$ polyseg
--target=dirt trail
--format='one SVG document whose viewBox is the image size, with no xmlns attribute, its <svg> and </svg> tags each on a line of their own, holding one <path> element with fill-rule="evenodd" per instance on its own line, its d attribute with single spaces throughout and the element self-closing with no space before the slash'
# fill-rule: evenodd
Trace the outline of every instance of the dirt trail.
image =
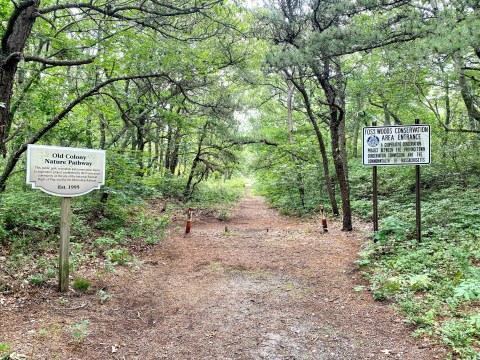
<svg viewBox="0 0 480 360">
<path fill-rule="evenodd" d="M 66 306 L 56 299 L 46 298 L 17 311 L 0 309 L 4 318 L 0 330 L 0 341 L 10 342 L 19 353 L 24 353 L 35 359 L 306 359 L 444 359 L 443 349 L 410 338 L 408 326 L 385 304 L 374 302 L 367 291 L 354 291 L 354 287 L 363 283 L 353 264 L 362 241 L 359 232 L 343 233 L 330 224 L 330 231 L 326 234 L 320 233 L 321 222 L 304 222 L 284 217 L 267 207 L 262 199 L 248 196 L 225 221 L 196 219 L 189 237 L 184 236 L 181 230 L 175 231 L 144 259 L 136 271 L 124 269 L 108 280 L 110 300 L 101 305 L 96 294 L 68 297 Z M 72 326 L 86 319 L 90 322 L 79 340 L 72 338 Z"/>
</svg>

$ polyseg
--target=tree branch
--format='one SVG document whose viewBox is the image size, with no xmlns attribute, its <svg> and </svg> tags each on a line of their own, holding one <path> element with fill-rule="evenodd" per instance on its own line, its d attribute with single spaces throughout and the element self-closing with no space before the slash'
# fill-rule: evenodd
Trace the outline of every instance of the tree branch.
<svg viewBox="0 0 480 360">
<path fill-rule="evenodd" d="M 94 5 L 91 3 L 68 3 L 53 5 L 39 10 L 40 14 L 50 13 L 55 11 L 75 8 L 80 9 L 89 9 L 105 15 L 125 20 L 127 19 L 131 20 L 133 19 L 120 14 L 121 12 L 136 11 L 162 17 L 173 17 L 181 15 L 186 15 L 201 12 L 201 11 L 212 7 L 223 2 L 223 0 L 216 0 L 201 6 L 195 6 L 184 9 L 153 1 L 154 5 L 160 6 L 170 11 L 159 11 L 154 8 L 149 8 L 142 5 L 138 6 L 126 6 L 115 8 L 110 8 L 106 5 L 105 9 Z"/>
<path fill-rule="evenodd" d="M 21 156 L 27 149 L 28 144 L 34 144 L 40 140 L 46 133 L 54 127 L 71 111 L 79 104 L 91 96 L 98 95 L 100 89 L 115 82 L 129 80 L 145 78 L 165 78 L 172 82 L 170 77 L 165 73 L 160 73 L 156 74 L 150 74 L 126 76 L 113 78 L 107 80 L 99 84 L 90 90 L 79 96 L 69 104 L 48 123 L 29 139 L 22 144 L 17 149 L 8 160 L 0 177 L 0 191 L 2 191 L 9 176 L 15 167 Z"/>
<path fill-rule="evenodd" d="M 11 140 L 18 134 L 25 124 L 25 122 L 23 119 L 21 122 L 16 128 L 11 135 L 7 137 L 8 138 L 2 140 L 1 143 L 2 146 Z"/>
<path fill-rule="evenodd" d="M 14 53 L 10 53 L 3 61 L 3 62 L 2 66 L 5 68 L 10 66 L 18 62 L 21 56 L 21 52 L 12 52 Z"/>
<path fill-rule="evenodd" d="M 276 147 L 280 147 L 281 146 L 277 143 L 272 142 L 266 139 L 254 140 L 244 139 L 246 140 L 237 140 L 232 142 L 232 146 L 237 145 L 261 144 L 263 143 L 263 144 Z M 308 160 L 289 150 L 282 148 L 282 150 L 288 153 L 296 158 L 305 162 L 308 162 Z"/>
<path fill-rule="evenodd" d="M 25 62 L 36 62 L 52 66 L 74 66 L 88 64 L 94 62 L 95 58 L 95 57 L 90 58 L 86 59 L 74 60 L 54 60 L 43 58 L 36 56 L 25 56 L 24 58 Z"/>
</svg>

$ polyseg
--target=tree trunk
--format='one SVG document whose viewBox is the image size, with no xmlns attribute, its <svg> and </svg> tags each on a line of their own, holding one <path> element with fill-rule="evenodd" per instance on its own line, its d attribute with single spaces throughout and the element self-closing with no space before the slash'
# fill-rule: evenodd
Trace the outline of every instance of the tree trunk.
<svg viewBox="0 0 480 360">
<path fill-rule="evenodd" d="M 294 88 L 287 79 L 288 92 L 287 93 L 287 119 L 289 134 L 289 143 L 292 147 L 294 143 L 293 136 L 293 122 L 292 107 Z M 296 184 L 303 210 L 305 207 L 305 190 L 301 173 L 297 168 L 297 160 L 292 152 L 292 160 L 295 164 L 296 178 Z"/>
<path fill-rule="evenodd" d="M 480 112 L 477 108 L 475 104 L 476 99 L 469 85 L 466 80 L 462 69 L 464 66 L 463 60 L 459 54 L 455 54 L 454 59 L 457 75 L 458 83 L 460 88 L 460 92 L 464 103 L 467 110 L 470 121 L 471 129 L 476 129 L 477 123 L 480 123 Z"/>
<path fill-rule="evenodd" d="M 390 117 L 390 113 L 388 109 L 388 105 L 385 99 L 382 98 L 382 108 L 384 113 L 384 117 L 385 121 L 384 122 L 385 126 L 390 126 L 391 124 Z"/>
<path fill-rule="evenodd" d="M 197 151 L 191 167 L 189 175 L 186 186 L 184 190 L 184 194 L 185 198 L 187 198 L 191 195 L 193 191 L 192 184 L 195 173 L 196 168 L 198 165 L 202 151 L 203 141 L 204 141 L 207 134 L 207 129 L 209 125 L 209 124 L 208 120 L 203 127 L 202 131 L 197 148 Z M 203 172 L 202 174 L 202 179 L 205 174 Z"/>
<path fill-rule="evenodd" d="M 158 125 L 156 128 L 156 138 L 154 142 L 154 152 L 152 166 L 152 170 L 154 170 L 154 171 L 158 169 L 158 164 L 160 160 L 160 149 L 159 145 L 160 139 L 160 128 Z"/>
<path fill-rule="evenodd" d="M 345 148 L 345 134 L 344 130 L 345 116 L 345 94 L 343 90 L 343 78 L 339 64 L 335 66 L 337 89 L 331 84 L 331 67 L 330 60 L 327 56 L 323 56 L 323 71 L 320 71 L 314 64 L 312 67 L 319 82 L 324 92 L 329 108 L 329 122 L 331 141 L 331 150 L 337 178 L 339 184 L 342 207 L 343 225 L 342 230 L 349 231 L 353 230 L 350 200 L 350 192 L 348 180 L 348 173 L 347 158 Z"/>
<path fill-rule="evenodd" d="M 337 177 L 339 185 L 341 198 L 342 202 L 343 222 L 342 230 L 347 231 L 351 231 L 353 228 L 351 216 L 350 195 L 347 167 L 343 157 L 341 149 L 342 135 L 340 128 L 338 124 L 330 127 L 332 146 L 332 154 Z M 343 134 L 343 140 L 344 138 L 344 132 Z"/>
<path fill-rule="evenodd" d="M 31 33 L 32 28 L 36 18 L 35 14 L 41 0 L 23 1 L 18 5 L 9 19 L 7 27 L 1 40 L 0 61 L 0 145 L 4 156 L 6 156 L 6 149 L 4 141 L 6 140 L 13 119 L 10 115 L 11 100 L 13 93 L 14 83 L 19 61 L 21 60 L 26 43 Z"/>
<path fill-rule="evenodd" d="M 138 119 L 137 118 L 138 124 L 136 128 L 137 132 L 137 149 L 136 154 L 137 162 L 139 170 L 137 172 L 138 176 L 142 177 L 143 175 L 144 177 L 144 165 L 143 161 L 145 145 L 144 133 L 145 129 L 145 118 L 142 113 Z"/>
<path fill-rule="evenodd" d="M 332 179 L 330 175 L 329 162 L 326 148 L 321 131 L 319 127 L 312 109 L 310 99 L 307 93 L 303 84 L 295 80 L 291 80 L 294 85 L 301 94 L 303 98 L 307 113 L 309 119 L 314 129 L 319 147 L 321 155 L 323 168 L 324 172 L 326 189 L 328 193 L 333 215 L 337 216 L 339 213 L 337 202 L 335 196 L 334 188 Z"/>
<path fill-rule="evenodd" d="M 178 143 L 175 143 L 171 156 L 170 164 L 170 168 L 169 169 L 171 174 L 174 175 L 175 175 L 175 170 L 177 167 L 178 163 L 179 145 Z"/>
<path fill-rule="evenodd" d="M 358 148 L 358 143 L 360 131 L 360 125 L 364 123 L 363 122 L 365 115 L 363 111 L 362 110 L 363 106 L 360 97 L 357 97 L 356 106 L 356 113 L 354 127 L 353 142 L 352 147 L 353 151 L 352 155 L 354 159 L 355 158 L 359 157 Z"/>
<path fill-rule="evenodd" d="M 92 123 L 92 119 L 89 115 L 86 119 L 86 127 L 85 131 L 86 137 L 86 147 L 90 149 L 93 149 L 93 142 Z"/>
<path fill-rule="evenodd" d="M 179 158 L 180 136 L 180 129 L 176 129 L 172 137 L 171 141 L 172 141 L 170 158 L 169 163 L 169 170 L 172 175 L 175 175 L 175 171 L 178 165 Z"/>
<path fill-rule="evenodd" d="M 165 169 L 169 170 L 170 168 L 170 160 L 172 141 L 172 129 L 170 125 L 168 125 L 168 129 L 166 139 L 167 141 L 165 153 L 164 157 L 165 157 L 164 165 Z"/>
</svg>

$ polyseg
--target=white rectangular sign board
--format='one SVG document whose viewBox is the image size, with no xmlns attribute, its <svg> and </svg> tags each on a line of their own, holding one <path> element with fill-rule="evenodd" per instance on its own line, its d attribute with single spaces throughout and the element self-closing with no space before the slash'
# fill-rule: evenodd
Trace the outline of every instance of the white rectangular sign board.
<svg viewBox="0 0 480 360">
<path fill-rule="evenodd" d="M 26 180 L 27 184 L 31 184 L 33 188 L 38 188 L 47 193 L 52 195 L 66 197 L 73 197 L 83 195 L 95 189 L 99 189 L 105 183 L 105 150 L 98 150 L 78 148 L 37 145 L 29 144 L 27 151 L 27 171 Z"/>
<path fill-rule="evenodd" d="M 363 127 L 363 146 L 362 155 L 363 165 L 372 166 L 399 165 L 427 165 L 431 163 L 430 154 L 430 125 L 407 125 L 405 126 L 389 126 L 367 127 Z"/>
</svg>

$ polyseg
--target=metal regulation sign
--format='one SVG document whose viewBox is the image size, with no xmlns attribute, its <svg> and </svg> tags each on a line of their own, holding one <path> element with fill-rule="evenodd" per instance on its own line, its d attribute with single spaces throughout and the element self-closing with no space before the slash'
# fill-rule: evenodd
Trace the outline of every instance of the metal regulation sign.
<svg viewBox="0 0 480 360">
<path fill-rule="evenodd" d="M 362 155 L 363 165 L 372 166 L 401 165 L 427 165 L 431 163 L 430 154 L 430 125 L 421 125 L 391 126 L 363 127 L 363 148 Z"/>
<path fill-rule="evenodd" d="M 47 193 L 52 195 L 66 197 L 73 197 L 85 194 L 95 189 L 99 189 L 105 183 L 105 151 L 89 149 L 35 145 L 29 144 L 27 151 L 27 173 L 26 180 L 27 184 L 32 184 L 32 188 L 38 188 Z"/>
</svg>

